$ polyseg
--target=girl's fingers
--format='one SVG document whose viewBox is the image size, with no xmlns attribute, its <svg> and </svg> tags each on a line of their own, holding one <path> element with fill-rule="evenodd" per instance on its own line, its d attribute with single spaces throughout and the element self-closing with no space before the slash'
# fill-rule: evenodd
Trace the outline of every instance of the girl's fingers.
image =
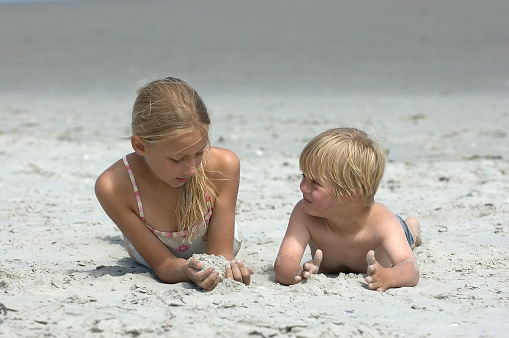
<svg viewBox="0 0 509 338">
<path fill-rule="evenodd" d="M 210 291 L 214 289 L 217 285 L 219 283 L 220 279 L 219 275 L 217 271 L 213 271 L 211 274 L 202 281 L 200 286 L 204 289 L 208 291 Z"/>
<path fill-rule="evenodd" d="M 232 260 L 230 265 L 227 269 L 227 273 L 226 277 L 231 278 L 246 285 L 249 285 L 251 280 L 251 274 L 253 274 L 255 269 L 251 268 L 253 267 L 247 268 L 241 260 Z"/>
</svg>

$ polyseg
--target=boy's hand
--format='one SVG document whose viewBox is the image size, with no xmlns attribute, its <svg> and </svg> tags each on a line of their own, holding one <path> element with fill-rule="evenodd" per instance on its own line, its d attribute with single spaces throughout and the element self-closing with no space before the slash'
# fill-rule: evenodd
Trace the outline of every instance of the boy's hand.
<svg viewBox="0 0 509 338">
<path fill-rule="evenodd" d="M 366 260 L 368 265 L 367 272 L 367 276 L 365 280 L 369 289 L 376 290 L 380 292 L 384 292 L 388 287 L 385 282 L 387 282 L 386 278 L 384 278 L 385 274 L 384 272 L 385 268 L 384 268 L 375 260 L 374 251 L 370 250 L 366 256 Z"/>
<path fill-rule="evenodd" d="M 246 267 L 241 260 L 232 260 L 230 266 L 227 267 L 225 277 L 231 279 L 233 279 L 246 285 L 249 285 L 251 281 L 251 276 L 254 272 L 254 267 Z"/>
<path fill-rule="evenodd" d="M 312 275 L 310 274 L 314 274 L 318 273 L 321 262 L 323 258 L 322 250 L 318 249 L 317 249 L 315 253 L 315 255 L 312 261 L 313 262 L 308 262 L 304 264 L 302 269 L 299 274 L 300 275 L 295 276 L 295 282 L 299 282 L 303 279 L 307 279 Z"/>
</svg>

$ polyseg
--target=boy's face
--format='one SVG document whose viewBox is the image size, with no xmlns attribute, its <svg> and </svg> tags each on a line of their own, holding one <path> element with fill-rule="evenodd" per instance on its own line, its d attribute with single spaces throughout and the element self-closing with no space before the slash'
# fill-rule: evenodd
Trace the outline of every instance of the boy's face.
<svg viewBox="0 0 509 338">
<path fill-rule="evenodd" d="M 300 188 L 303 195 L 303 201 L 302 203 L 304 211 L 311 216 L 320 217 L 326 217 L 330 211 L 337 207 L 340 203 L 338 197 L 335 195 L 332 182 L 327 179 L 321 179 L 317 178 L 313 179 L 303 174 L 301 183 L 300 184 Z"/>
</svg>

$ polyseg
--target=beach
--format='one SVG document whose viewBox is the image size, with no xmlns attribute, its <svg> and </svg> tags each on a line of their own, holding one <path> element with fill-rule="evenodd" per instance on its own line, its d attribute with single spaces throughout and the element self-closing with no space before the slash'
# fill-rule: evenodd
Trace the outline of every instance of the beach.
<svg viewBox="0 0 509 338">
<path fill-rule="evenodd" d="M 383 337 L 387 336 L 504 337 L 509 329 L 509 268 L 509 62 L 508 3 L 503 1 L 355 1 L 218 1 L 214 2 L 108 1 L 0 2 L 0 169 L 0 335 L 7 337 Z M 208 107 L 212 121 L 210 144 L 233 150 L 241 160 L 241 178 L 235 218 L 242 230 L 243 242 L 238 257 L 256 269 L 250 286 L 224 282 L 208 293 L 189 283 L 163 284 L 150 269 L 132 262 L 123 245 L 123 236 L 98 203 L 94 193 L 95 178 L 110 165 L 132 150 L 130 143 L 130 115 L 137 88 L 149 80 L 169 76 L 181 77 L 197 89 Z M 375 199 L 405 218 L 414 215 L 421 223 L 423 245 L 413 250 L 421 271 L 418 286 L 377 292 L 367 289 L 363 274 L 316 275 L 302 283 L 287 287 L 276 282 L 273 265 L 293 207 L 301 199 L 298 154 L 311 138 L 330 127 L 359 127 L 378 139 L 389 150 L 386 171 Z M 302 261 L 311 259 L 307 251 Z"/>
</svg>

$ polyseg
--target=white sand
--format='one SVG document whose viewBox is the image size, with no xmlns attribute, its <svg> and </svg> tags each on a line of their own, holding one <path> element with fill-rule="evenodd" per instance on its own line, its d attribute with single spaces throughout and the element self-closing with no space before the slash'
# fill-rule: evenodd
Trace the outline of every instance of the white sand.
<svg viewBox="0 0 509 338">
<path fill-rule="evenodd" d="M 285 1 L 219 2 L 106 1 L 0 4 L 0 169 L 0 304 L 0 337 L 70 336 L 262 337 L 397 336 L 505 336 L 509 329 L 509 272 L 509 140 L 508 3 L 500 1 L 468 1 L 357 2 L 330 3 Z M 212 112 L 212 144 L 235 150 L 243 166 L 236 218 L 243 231 L 244 243 L 238 256 L 256 268 L 251 286 L 224 283 L 215 291 L 205 292 L 188 283 L 169 285 L 161 283 L 151 271 L 130 261 L 122 245 L 122 235 L 104 213 L 92 193 L 96 176 L 129 150 L 129 113 L 139 80 L 170 75 L 182 76 L 198 89 Z M 367 289 L 362 274 L 318 275 L 303 283 L 289 287 L 276 284 L 272 267 L 293 206 L 299 197 L 298 153 L 310 138 L 330 127 L 354 125 L 364 127 L 388 147 L 390 159 L 377 199 L 404 217 L 414 215 L 422 221 L 423 246 L 414 250 L 422 272 L 418 286 L 379 293 Z"/>
</svg>

